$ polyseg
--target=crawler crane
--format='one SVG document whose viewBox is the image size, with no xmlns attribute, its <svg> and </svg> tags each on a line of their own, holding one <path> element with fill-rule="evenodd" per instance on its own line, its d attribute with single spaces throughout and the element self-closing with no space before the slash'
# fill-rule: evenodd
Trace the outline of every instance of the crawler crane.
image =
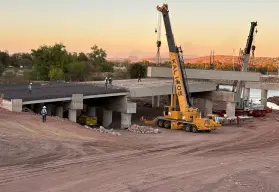
<svg viewBox="0 0 279 192">
<path fill-rule="evenodd" d="M 159 127 L 175 129 L 182 129 L 188 132 L 208 131 L 215 130 L 222 125 L 209 118 L 202 118 L 199 109 L 192 106 L 190 95 L 187 82 L 186 75 L 183 71 L 183 66 L 184 64 L 182 51 L 181 47 L 177 47 L 175 43 L 170 21 L 169 14 L 168 5 L 164 3 L 161 7 L 157 6 L 157 10 L 162 13 L 165 27 L 168 45 L 170 58 L 172 69 L 173 80 L 175 88 L 175 93 L 171 95 L 171 105 L 164 107 L 163 115 L 156 118 L 152 121 L 145 121 L 146 124 L 156 123 Z M 177 100 L 179 105 L 177 105 Z"/>
</svg>

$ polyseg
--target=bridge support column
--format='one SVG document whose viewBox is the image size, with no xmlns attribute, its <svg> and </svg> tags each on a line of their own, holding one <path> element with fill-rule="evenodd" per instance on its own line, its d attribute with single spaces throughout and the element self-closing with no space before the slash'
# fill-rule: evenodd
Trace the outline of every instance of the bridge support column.
<svg viewBox="0 0 279 192">
<path fill-rule="evenodd" d="M 131 118 L 132 114 L 128 113 L 121 113 L 121 129 L 129 128 L 131 125 Z"/>
<path fill-rule="evenodd" d="M 88 106 L 87 110 L 88 116 L 96 116 L 96 107 L 90 106 Z"/>
<path fill-rule="evenodd" d="M 31 104 L 31 109 L 34 113 L 35 109 L 35 104 Z"/>
<path fill-rule="evenodd" d="M 204 99 L 204 116 L 207 116 L 208 114 L 212 114 L 213 103 L 212 100 L 206 99 Z"/>
<path fill-rule="evenodd" d="M 54 105 L 52 104 L 47 104 L 46 107 L 47 112 L 47 116 L 51 116 L 53 111 Z"/>
<path fill-rule="evenodd" d="M 63 118 L 63 106 L 57 106 L 56 109 L 56 116 L 60 118 Z"/>
<path fill-rule="evenodd" d="M 156 100 L 155 96 L 152 96 L 152 108 L 156 107 L 155 106 L 155 98 Z"/>
<path fill-rule="evenodd" d="M 234 102 L 227 102 L 226 107 L 226 113 L 228 117 L 234 117 L 235 115 L 235 108 L 236 106 Z"/>
<path fill-rule="evenodd" d="M 266 108 L 267 104 L 267 96 L 268 90 L 262 89 L 261 89 L 261 104 L 265 106 Z"/>
<path fill-rule="evenodd" d="M 68 118 L 70 121 L 75 122 L 77 121 L 77 110 L 75 109 L 69 109 L 68 114 Z"/>
<path fill-rule="evenodd" d="M 152 96 L 152 106 L 153 108 L 161 106 L 160 105 L 160 96 Z"/>
<path fill-rule="evenodd" d="M 245 88 L 244 91 L 244 100 L 245 100 L 249 101 L 250 95 L 250 88 Z"/>
<path fill-rule="evenodd" d="M 159 95 L 157 96 L 156 97 L 156 107 L 160 107 L 160 95 Z"/>
<path fill-rule="evenodd" d="M 83 94 L 72 94 L 72 99 L 69 106 L 68 113 L 68 119 L 73 122 L 76 122 L 77 120 L 77 114 L 80 113 L 76 111 L 78 110 L 82 110 L 83 108 Z"/>
<path fill-rule="evenodd" d="M 168 106 L 171 105 L 171 95 L 168 95 L 168 99 L 167 104 Z"/>
<path fill-rule="evenodd" d="M 103 109 L 103 113 L 102 124 L 103 127 L 108 127 L 112 122 L 112 110 Z"/>
</svg>

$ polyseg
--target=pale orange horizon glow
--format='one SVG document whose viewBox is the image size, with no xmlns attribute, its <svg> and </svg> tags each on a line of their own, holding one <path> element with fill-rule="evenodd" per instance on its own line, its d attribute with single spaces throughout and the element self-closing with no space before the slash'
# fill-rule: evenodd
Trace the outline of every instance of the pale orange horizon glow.
<svg viewBox="0 0 279 192">
<path fill-rule="evenodd" d="M 0 50 L 6 50 L 11 53 L 18 52 L 28 52 L 32 49 L 35 49 L 44 44 L 51 45 L 55 43 L 62 43 L 66 46 L 68 51 L 75 52 L 90 52 L 90 47 L 96 44 L 107 51 L 109 57 L 127 57 L 131 56 L 144 57 L 155 57 L 156 53 L 156 35 L 154 32 L 156 25 L 156 5 L 162 2 L 158 0 L 149 0 L 134 1 L 122 0 L 115 2 L 100 0 L 91 1 L 83 0 L 78 1 L 72 0 L 66 3 L 50 0 L 46 3 L 39 2 L 34 0 L 27 0 L 14 7 L 16 0 L 10 0 L 1 4 L 0 12 L 5 15 L 0 18 L 3 27 L 0 32 Z M 255 44 L 257 48 L 255 56 L 278 57 L 279 40 L 278 36 L 279 32 L 279 22 L 275 22 L 272 18 L 279 18 L 279 12 L 275 9 L 279 6 L 279 2 L 271 1 L 262 1 L 251 3 L 253 1 L 234 1 L 224 0 L 222 3 L 211 0 L 195 1 L 184 1 L 168 0 L 173 31 L 177 45 L 181 45 L 185 55 L 196 56 L 210 55 L 210 50 L 215 50 L 215 55 L 232 55 L 233 49 L 238 50 L 245 47 L 251 21 L 258 21 L 258 33 L 255 40 Z M 161 52 L 164 58 L 168 56 L 168 52 L 163 22 L 162 23 L 162 45 Z"/>
</svg>

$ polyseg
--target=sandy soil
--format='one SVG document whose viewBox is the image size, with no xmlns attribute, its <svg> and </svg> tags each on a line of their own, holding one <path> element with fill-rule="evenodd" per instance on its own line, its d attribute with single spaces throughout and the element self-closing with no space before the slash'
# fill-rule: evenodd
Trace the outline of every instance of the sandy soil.
<svg viewBox="0 0 279 192">
<path fill-rule="evenodd" d="M 49 118 L 46 124 L 41 123 L 40 116 L 23 113 L 11 113 L 1 111 L 0 116 L 0 192 L 52 192 L 56 191 L 75 192 L 104 192 L 113 191 L 117 192 L 160 191 L 172 192 L 186 191 L 203 192 L 212 191 L 216 192 L 233 191 L 249 192 L 272 191 L 279 191 L 279 123 L 275 119 L 278 113 L 270 114 L 264 118 L 242 122 L 240 128 L 235 125 L 225 126 L 220 130 L 210 133 L 187 133 L 182 131 L 168 130 L 162 129 L 162 134 L 145 134 L 141 135 L 120 130 L 122 136 L 112 136 L 90 130 L 69 122 L 53 117 Z M 139 110 L 138 116 L 147 112 Z"/>
</svg>

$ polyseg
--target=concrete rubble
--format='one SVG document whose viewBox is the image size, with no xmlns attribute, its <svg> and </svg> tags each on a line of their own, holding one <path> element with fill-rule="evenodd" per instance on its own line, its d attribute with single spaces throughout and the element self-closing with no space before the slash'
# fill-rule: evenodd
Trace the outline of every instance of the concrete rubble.
<svg viewBox="0 0 279 192">
<path fill-rule="evenodd" d="M 141 134 L 155 134 L 160 133 L 159 129 L 155 129 L 151 127 L 147 126 L 143 126 L 134 124 L 130 126 L 127 130 L 133 132 Z"/>
<path fill-rule="evenodd" d="M 117 136 L 121 136 L 121 134 L 120 133 L 115 131 L 112 129 L 106 129 L 102 126 L 101 126 L 98 128 L 92 128 L 86 125 L 84 127 L 88 129 L 93 129 L 94 131 L 98 131 L 99 132 L 113 135 Z"/>
</svg>

